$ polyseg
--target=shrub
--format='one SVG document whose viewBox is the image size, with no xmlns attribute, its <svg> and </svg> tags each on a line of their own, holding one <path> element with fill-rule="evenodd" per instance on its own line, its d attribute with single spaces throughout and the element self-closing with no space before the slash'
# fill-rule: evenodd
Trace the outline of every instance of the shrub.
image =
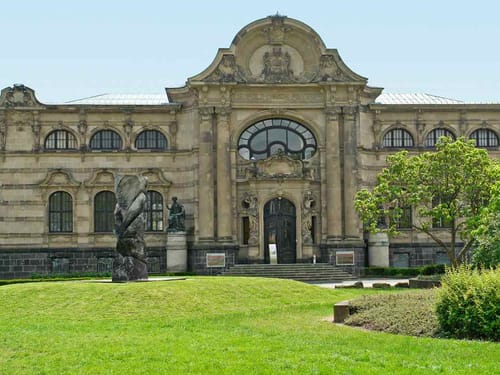
<svg viewBox="0 0 500 375">
<path fill-rule="evenodd" d="M 345 324 L 355 326 L 359 326 L 367 329 L 383 331 L 390 333 L 417 336 L 426 336 L 431 337 L 435 336 L 439 328 L 436 316 L 434 310 L 436 295 L 436 289 L 427 289 L 407 292 L 367 295 L 350 301 L 350 316 L 346 319 Z"/>
<path fill-rule="evenodd" d="M 410 277 L 417 276 L 421 272 L 421 268 L 403 268 L 381 267 L 366 267 L 365 270 L 365 276 L 370 276 L 393 277 Z"/>
<path fill-rule="evenodd" d="M 424 266 L 421 270 L 420 274 L 423 275 L 433 275 L 444 274 L 445 272 L 445 268 L 446 268 L 444 264 L 432 264 L 430 265 Z"/>
<path fill-rule="evenodd" d="M 450 270 L 442 277 L 442 287 L 438 294 L 436 309 L 441 332 L 445 335 L 457 338 L 478 339 L 484 339 L 496 341 L 500 341 L 500 270 L 476 270 L 465 267 L 461 267 L 454 270 Z"/>
</svg>

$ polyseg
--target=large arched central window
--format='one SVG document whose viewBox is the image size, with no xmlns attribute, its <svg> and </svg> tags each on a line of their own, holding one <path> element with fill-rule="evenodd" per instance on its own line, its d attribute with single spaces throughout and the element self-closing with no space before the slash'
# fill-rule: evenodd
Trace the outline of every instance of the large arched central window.
<svg viewBox="0 0 500 375">
<path fill-rule="evenodd" d="M 256 123 L 246 129 L 241 135 L 238 142 L 238 150 L 240 155 L 247 160 L 255 160 L 264 159 L 281 152 L 292 157 L 303 160 L 311 158 L 316 151 L 317 146 L 316 141 L 311 131 L 304 126 L 291 120 L 278 118 L 268 119 Z"/>
</svg>

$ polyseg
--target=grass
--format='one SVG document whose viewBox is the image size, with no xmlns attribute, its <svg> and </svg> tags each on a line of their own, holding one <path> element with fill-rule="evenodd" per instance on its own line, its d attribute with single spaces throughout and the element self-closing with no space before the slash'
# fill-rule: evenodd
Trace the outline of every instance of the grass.
<svg viewBox="0 0 500 375">
<path fill-rule="evenodd" d="M 249 278 L 193 277 L 188 280 L 150 283 L 111 284 L 84 282 L 35 283 L 0 286 L 0 374 L 313 374 L 493 374 L 497 369 L 500 347 L 492 343 L 433 339 L 391 335 L 335 325 L 324 318 L 331 317 L 333 303 L 371 293 L 390 293 L 376 290 L 328 289 L 287 280 Z"/>
</svg>

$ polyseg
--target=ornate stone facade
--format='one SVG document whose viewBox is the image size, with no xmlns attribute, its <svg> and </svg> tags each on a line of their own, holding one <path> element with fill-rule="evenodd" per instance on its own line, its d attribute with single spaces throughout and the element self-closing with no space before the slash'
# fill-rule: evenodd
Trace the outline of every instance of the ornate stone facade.
<svg viewBox="0 0 500 375">
<path fill-rule="evenodd" d="M 265 244 L 286 240 L 287 251 L 298 262 L 329 262 L 351 269 L 368 265 L 367 237 L 353 207 L 353 196 L 360 188 L 372 186 L 388 155 L 404 147 L 416 154 L 429 147 L 436 131 L 473 138 L 494 157 L 499 158 L 500 104 L 468 104 L 457 101 L 431 98 L 388 103 L 382 99 L 382 88 L 367 86 L 367 80 L 347 67 L 336 50 L 327 48 L 318 34 L 302 22 L 282 16 L 273 16 L 250 23 L 237 34 L 229 48 L 222 48 L 206 70 L 188 79 L 184 87 L 166 89 L 166 96 L 160 101 L 145 105 L 134 103 L 74 101 L 70 103 L 46 105 L 38 101 L 33 90 L 21 84 L 2 89 L 0 98 L 0 278 L 52 272 L 102 272 L 110 268 L 115 239 L 107 223 L 113 198 L 113 184 L 116 176 L 130 174 L 148 177 L 148 200 L 146 242 L 149 274 L 167 270 L 167 202 L 176 195 L 184 204 L 189 270 L 205 273 L 221 271 L 207 266 L 207 254 L 225 254 L 225 264 L 263 262 L 269 257 Z M 391 240 L 387 261 L 392 265 L 412 266 L 442 261 L 441 254 L 426 237 L 409 230 Z M 276 211 L 281 199 L 287 201 L 288 212 Z M 249 144 L 243 153 L 241 143 Z"/>
</svg>

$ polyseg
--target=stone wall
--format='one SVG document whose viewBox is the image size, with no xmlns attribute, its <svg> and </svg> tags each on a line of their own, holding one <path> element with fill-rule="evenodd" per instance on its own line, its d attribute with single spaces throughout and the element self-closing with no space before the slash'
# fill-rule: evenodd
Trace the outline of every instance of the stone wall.
<svg viewBox="0 0 500 375">
<path fill-rule="evenodd" d="M 87 250 L 69 249 L 26 249 L 4 250 L 0 251 L 0 279 L 17 278 L 28 278 L 35 274 L 42 275 L 54 274 L 89 273 L 110 273 L 112 269 L 112 263 L 115 253 L 113 248 L 106 248 Z M 166 254 L 164 248 L 149 248 L 147 252 L 150 274 L 165 272 L 166 268 Z"/>
</svg>

